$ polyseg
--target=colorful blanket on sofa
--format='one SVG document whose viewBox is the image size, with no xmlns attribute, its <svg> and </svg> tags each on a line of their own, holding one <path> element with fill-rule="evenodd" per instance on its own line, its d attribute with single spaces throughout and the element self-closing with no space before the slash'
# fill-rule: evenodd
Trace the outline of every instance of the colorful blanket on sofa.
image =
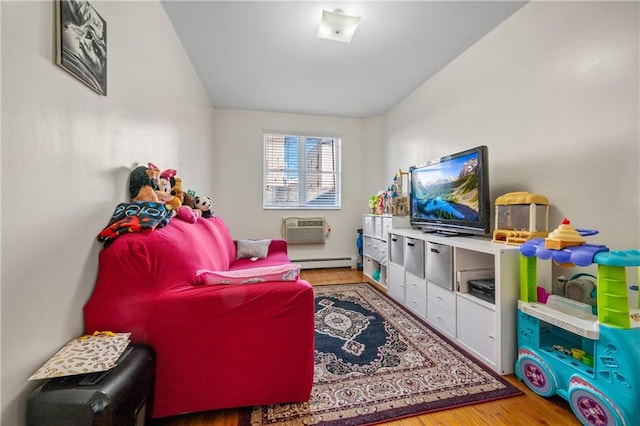
<svg viewBox="0 0 640 426">
<path fill-rule="evenodd" d="M 139 202 L 128 202 L 120 203 L 116 208 L 107 226 L 101 231 L 97 237 L 98 241 L 102 242 L 106 245 L 122 234 L 134 232 L 148 232 L 157 228 L 161 228 L 167 225 L 171 218 L 170 212 L 163 203 L 138 201 Z"/>
</svg>

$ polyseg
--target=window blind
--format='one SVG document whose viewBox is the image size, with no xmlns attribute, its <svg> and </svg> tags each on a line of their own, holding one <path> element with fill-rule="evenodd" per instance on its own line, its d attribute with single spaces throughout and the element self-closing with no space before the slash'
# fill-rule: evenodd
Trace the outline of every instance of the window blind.
<svg viewBox="0 0 640 426">
<path fill-rule="evenodd" d="M 341 205 L 340 182 L 340 139 L 331 137 L 316 137 L 293 135 L 271 134 L 264 134 L 264 179 L 263 208 L 302 209 L 339 209 Z"/>
</svg>

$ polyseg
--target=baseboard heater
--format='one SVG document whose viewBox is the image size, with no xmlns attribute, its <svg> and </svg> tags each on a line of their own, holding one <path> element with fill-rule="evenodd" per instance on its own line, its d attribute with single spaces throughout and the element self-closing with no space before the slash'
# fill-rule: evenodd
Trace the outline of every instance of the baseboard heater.
<svg viewBox="0 0 640 426">
<path fill-rule="evenodd" d="M 295 264 L 301 265 L 301 269 L 309 269 L 332 268 L 348 267 L 352 268 L 352 269 L 356 267 L 356 260 L 351 257 L 337 257 L 333 258 L 319 258 L 297 259 L 292 259 L 291 262 Z"/>
</svg>

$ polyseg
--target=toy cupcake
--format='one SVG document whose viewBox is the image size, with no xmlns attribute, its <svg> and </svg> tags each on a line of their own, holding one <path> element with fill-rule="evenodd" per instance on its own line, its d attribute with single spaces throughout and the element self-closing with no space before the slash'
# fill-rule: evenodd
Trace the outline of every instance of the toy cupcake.
<svg viewBox="0 0 640 426">
<path fill-rule="evenodd" d="M 570 225 L 570 221 L 566 218 L 564 218 L 560 226 L 551 232 L 545 240 L 545 248 L 559 250 L 566 247 L 584 244 L 587 241 L 581 236 L 579 232 Z"/>
</svg>

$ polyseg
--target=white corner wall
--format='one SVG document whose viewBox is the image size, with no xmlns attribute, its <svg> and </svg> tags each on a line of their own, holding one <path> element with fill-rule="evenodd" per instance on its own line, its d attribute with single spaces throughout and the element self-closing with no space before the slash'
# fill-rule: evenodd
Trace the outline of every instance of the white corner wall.
<svg viewBox="0 0 640 426">
<path fill-rule="evenodd" d="M 1 1 L 2 195 L 2 277 L 1 281 L 2 407 L 0 425 L 19 425 L 24 423 L 25 397 L 37 383 L 27 381 L 28 377 L 67 341 L 83 333 L 82 307 L 92 292 L 97 268 L 97 256 L 101 247 L 95 237 L 107 223 L 116 205 L 127 199 L 127 177 L 133 166 L 151 161 L 159 166 L 176 168 L 186 184 L 207 193 L 212 190 L 213 173 L 214 111 L 160 2 L 134 2 L 90 1 L 107 21 L 108 57 L 108 97 L 99 96 L 55 64 L 54 1 L 20 2 Z"/>
<path fill-rule="evenodd" d="M 216 213 L 225 220 L 234 238 L 281 238 L 282 217 L 324 216 L 332 229 L 325 244 L 289 245 L 289 256 L 292 260 L 314 258 L 357 257 L 356 239 L 357 229 L 362 228 L 362 215 L 366 210 L 366 196 L 362 192 L 365 163 L 363 155 L 366 148 L 363 131 L 363 120 L 319 116 L 231 110 L 216 110 L 216 140 L 221 142 L 216 146 L 214 171 L 215 177 L 212 198 Z M 338 210 L 266 210 L 262 208 L 263 160 L 263 135 L 265 131 L 340 137 L 342 145 L 342 208 Z"/>
<path fill-rule="evenodd" d="M 640 223 L 639 50 L 639 2 L 531 2 L 466 51 L 389 112 L 385 118 L 386 150 L 384 175 L 367 169 L 368 179 L 382 186 L 387 180 L 381 179 L 399 169 L 482 144 L 489 146 L 491 200 L 506 192 L 523 190 L 546 195 L 550 201 L 550 228 L 556 227 L 565 216 L 577 227 L 596 229 L 601 233 L 588 241 L 605 245 L 615 249 L 640 248 Z"/>
</svg>

